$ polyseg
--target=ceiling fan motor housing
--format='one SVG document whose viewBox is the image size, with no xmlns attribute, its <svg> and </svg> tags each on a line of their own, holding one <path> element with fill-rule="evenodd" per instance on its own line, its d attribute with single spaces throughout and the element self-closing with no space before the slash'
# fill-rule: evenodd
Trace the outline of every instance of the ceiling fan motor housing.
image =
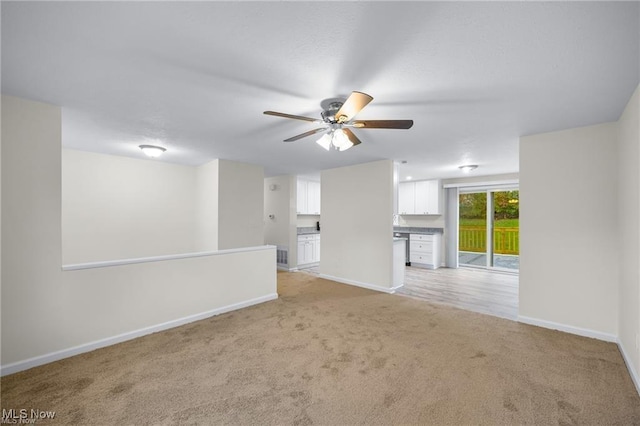
<svg viewBox="0 0 640 426">
<path fill-rule="evenodd" d="M 332 98 L 330 99 L 326 99 L 321 102 L 321 106 L 323 109 L 321 115 L 324 121 L 330 123 L 334 123 L 339 122 L 335 116 L 335 115 L 340 109 L 344 103 L 343 99 Z"/>
</svg>

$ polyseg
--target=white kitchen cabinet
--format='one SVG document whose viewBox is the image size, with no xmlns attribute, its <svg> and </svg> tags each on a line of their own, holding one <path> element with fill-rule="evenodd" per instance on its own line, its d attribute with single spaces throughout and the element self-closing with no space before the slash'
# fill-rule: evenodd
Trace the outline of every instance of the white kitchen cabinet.
<svg viewBox="0 0 640 426">
<path fill-rule="evenodd" d="M 307 191 L 308 193 L 307 185 L 307 181 L 305 181 L 298 179 L 297 184 L 297 214 L 305 214 L 302 212 L 306 212 L 307 208 Z"/>
<path fill-rule="evenodd" d="M 308 181 L 307 186 L 307 210 L 309 214 L 319 215 L 321 206 L 321 191 L 320 182 Z"/>
<path fill-rule="evenodd" d="M 398 214 L 414 214 L 415 208 L 415 182 L 408 182 L 406 183 L 400 183 L 398 186 Z"/>
<path fill-rule="evenodd" d="M 304 179 L 297 179 L 297 214 L 320 215 L 321 209 L 321 191 L 320 182 L 306 180 Z"/>
<path fill-rule="evenodd" d="M 427 183 L 427 198 L 426 211 L 431 212 L 427 214 L 441 214 L 441 205 L 442 193 L 441 184 L 440 180 L 428 180 Z"/>
<path fill-rule="evenodd" d="M 398 213 L 408 215 L 437 215 L 441 214 L 440 210 L 441 186 L 439 180 L 426 180 L 428 181 L 403 182 L 398 185 Z"/>
<path fill-rule="evenodd" d="M 298 266 L 319 263 L 320 259 L 320 234 L 305 234 L 303 235 L 298 235 Z"/>
<path fill-rule="evenodd" d="M 441 261 L 441 234 L 410 234 L 409 245 L 410 243 L 410 261 L 412 266 L 428 268 L 429 269 L 435 269 L 439 268 Z"/>
<path fill-rule="evenodd" d="M 429 186 L 428 181 L 415 181 L 414 200 L 414 214 L 427 214 L 428 210 L 427 208 L 428 204 L 429 192 Z"/>
</svg>

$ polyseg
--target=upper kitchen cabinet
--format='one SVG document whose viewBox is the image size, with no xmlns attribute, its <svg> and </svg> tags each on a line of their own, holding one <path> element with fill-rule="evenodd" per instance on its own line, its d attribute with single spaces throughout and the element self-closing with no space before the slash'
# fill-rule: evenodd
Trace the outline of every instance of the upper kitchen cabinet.
<svg viewBox="0 0 640 426">
<path fill-rule="evenodd" d="M 321 197 L 320 182 L 303 179 L 297 179 L 297 214 L 320 215 L 321 209 Z"/>
<path fill-rule="evenodd" d="M 398 184 L 398 213 L 402 215 L 441 215 L 441 187 L 440 180 L 425 180 L 427 181 L 405 182 Z"/>
</svg>

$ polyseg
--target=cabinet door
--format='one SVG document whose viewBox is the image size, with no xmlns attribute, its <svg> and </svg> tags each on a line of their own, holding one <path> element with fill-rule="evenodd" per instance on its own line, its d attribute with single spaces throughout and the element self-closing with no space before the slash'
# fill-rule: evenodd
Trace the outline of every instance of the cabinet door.
<svg viewBox="0 0 640 426">
<path fill-rule="evenodd" d="M 431 180 L 426 182 L 427 185 L 426 210 L 429 214 L 440 214 L 440 180 Z"/>
<path fill-rule="evenodd" d="M 305 241 L 301 241 L 299 240 L 297 245 L 298 249 L 297 251 L 298 261 L 297 260 L 298 265 L 301 265 L 309 262 L 305 257 Z"/>
<path fill-rule="evenodd" d="M 320 184 L 319 182 L 309 181 L 307 184 L 307 196 L 308 204 L 307 213 L 311 214 L 320 215 L 320 201 L 321 197 Z"/>
<path fill-rule="evenodd" d="M 398 214 L 415 214 L 415 182 L 403 182 L 398 185 Z"/>
<path fill-rule="evenodd" d="M 307 214 L 307 209 L 308 203 L 307 199 L 308 195 L 308 181 L 297 179 L 297 214 Z"/>
<path fill-rule="evenodd" d="M 319 235 L 315 237 L 314 244 L 314 262 L 319 262 L 320 260 L 320 237 Z"/>
<path fill-rule="evenodd" d="M 415 184 L 415 213 L 420 215 L 425 214 L 430 214 L 428 207 L 428 194 L 429 188 L 428 181 L 416 181 Z"/>
<path fill-rule="evenodd" d="M 314 262 L 314 256 L 315 258 L 314 251 L 314 242 L 312 241 L 307 241 L 306 243 L 305 241 L 304 253 L 305 263 L 310 263 Z"/>
</svg>

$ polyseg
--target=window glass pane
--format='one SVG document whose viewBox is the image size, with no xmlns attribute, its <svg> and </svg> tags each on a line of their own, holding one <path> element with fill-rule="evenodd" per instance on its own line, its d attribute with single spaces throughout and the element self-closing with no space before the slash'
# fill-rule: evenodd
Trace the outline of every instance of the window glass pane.
<svg viewBox="0 0 640 426">
<path fill-rule="evenodd" d="M 479 193 L 468 193 L 460 194 L 459 203 L 459 263 L 465 265 L 482 266 L 486 266 L 487 255 L 486 238 L 487 222 L 486 218 L 487 212 L 487 192 L 481 192 Z"/>
<path fill-rule="evenodd" d="M 514 191 L 497 191 L 493 193 L 494 222 L 493 235 L 493 249 L 494 253 L 493 262 L 493 266 L 500 268 L 519 270 L 519 191 Z"/>
</svg>

